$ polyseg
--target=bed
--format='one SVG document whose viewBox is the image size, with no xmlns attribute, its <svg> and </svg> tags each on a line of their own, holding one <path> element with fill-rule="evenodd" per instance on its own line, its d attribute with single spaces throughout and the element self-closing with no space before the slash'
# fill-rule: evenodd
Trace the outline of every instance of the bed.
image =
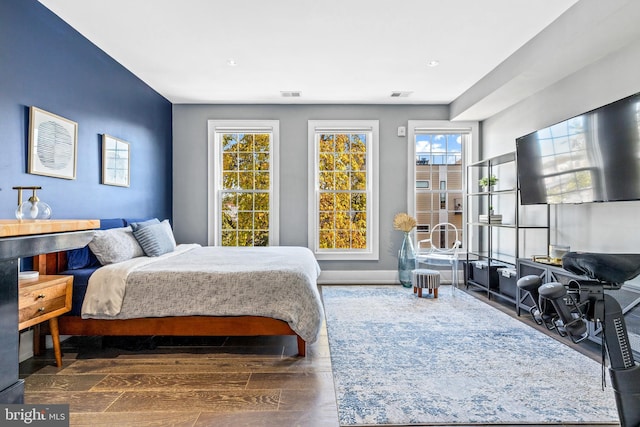
<svg viewBox="0 0 640 427">
<path fill-rule="evenodd" d="M 63 335 L 130 336 L 160 335 L 197 336 L 244 336 L 293 335 L 297 337 L 298 355 L 305 356 L 307 343 L 313 343 L 318 337 L 323 319 L 323 310 L 316 282 L 320 272 L 318 264 L 310 250 L 303 247 L 262 247 L 248 248 L 208 247 L 195 244 L 174 245 L 173 250 L 153 256 L 142 255 L 135 249 L 132 257 L 128 248 L 120 246 L 114 252 L 118 262 L 98 263 L 94 261 L 76 263 L 76 253 L 54 253 L 36 257 L 34 262 L 41 274 L 70 274 L 74 276 L 74 287 L 72 312 L 59 318 L 59 333 Z M 101 225 L 111 231 L 100 231 L 95 233 L 127 234 L 127 244 L 131 244 L 130 229 L 136 222 L 126 221 L 102 220 Z M 90 245 L 89 255 L 100 254 L 100 249 Z M 122 243 L 106 241 L 113 247 Z"/>
</svg>

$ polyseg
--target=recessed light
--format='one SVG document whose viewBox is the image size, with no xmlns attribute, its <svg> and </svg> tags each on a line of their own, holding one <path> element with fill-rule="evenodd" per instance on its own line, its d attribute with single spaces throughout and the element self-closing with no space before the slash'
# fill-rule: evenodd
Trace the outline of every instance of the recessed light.
<svg viewBox="0 0 640 427">
<path fill-rule="evenodd" d="M 227 61 L 227 65 L 233 67 L 237 65 L 237 62 L 233 59 L 228 59 Z"/>
<path fill-rule="evenodd" d="M 440 61 L 438 60 L 428 60 L 427 62 L 427 66 L 430 67 L 435 67 L 439 65 L 440 63 Z"/>
<path fill-rule="evenodd" d="M 301 91 L 281 91 L 281 96 L 284 97 L 301 97 Z"/>
</svg>

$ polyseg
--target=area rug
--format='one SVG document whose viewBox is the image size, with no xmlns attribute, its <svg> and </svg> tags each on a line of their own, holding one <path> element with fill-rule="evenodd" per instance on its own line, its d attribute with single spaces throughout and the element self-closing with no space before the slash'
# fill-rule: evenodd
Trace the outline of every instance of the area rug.
<svg viewBox="0 0 640 427">
<path fill-rule="evenodd" d="M 581 353 L 460 290 L 441 289 L 438 298 L 417 298 L 411 290 L 396 286 L 326 286 L 322 288 L 340 423 L 343 426 L 393 424 L 399 425 L 422 424 L 477 424 L 618 423 L 612 387 L 602 388 L 601 365 Z"/>
</svg>

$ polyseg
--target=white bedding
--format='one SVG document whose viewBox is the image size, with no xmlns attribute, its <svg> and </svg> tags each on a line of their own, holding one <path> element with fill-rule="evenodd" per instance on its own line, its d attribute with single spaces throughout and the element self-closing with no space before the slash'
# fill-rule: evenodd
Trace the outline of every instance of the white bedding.
<svg viewBox="0 0 640 427">
<path fill-rule="evenodd" d="M 82 318 L 121 319 L 152 317 L 203 315 L 218 316 L 250 315 L 270 317 L 285 321 L 306 341 L 312 343 L 317 339 L 323 319 L 323 311 L 316 282 L 321 270 L 311 251 L 302 247 L 262 247 L 252 248 L 202 247 L 198 245 L 179 245 L 174 252 L 157 257 L 141 257 L 101 267 L 90 277 L 82 309 Z"/>
</svg>

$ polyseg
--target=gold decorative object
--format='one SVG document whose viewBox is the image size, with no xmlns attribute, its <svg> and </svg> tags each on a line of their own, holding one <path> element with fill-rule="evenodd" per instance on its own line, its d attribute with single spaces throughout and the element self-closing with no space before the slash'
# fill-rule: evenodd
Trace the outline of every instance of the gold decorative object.
<svg viewBox="0 0 640 427">
<path fill-rule="evenodd" d="M 15 212 L 15 215 L 18 220 L 27 219 L 48 219 L 51 217 L 52 211 L 49 205 L 41 201 L 37 196 L 36 191 L 43 187 L 37 186 L 25 186 L 27 187 L 18 186 L 13 188 L 14 190 L 18 190 L 18 206 Z M 32 194 L 26 202 L 23 202 L 22 190 L 32 190 Z"/>
</svg>

